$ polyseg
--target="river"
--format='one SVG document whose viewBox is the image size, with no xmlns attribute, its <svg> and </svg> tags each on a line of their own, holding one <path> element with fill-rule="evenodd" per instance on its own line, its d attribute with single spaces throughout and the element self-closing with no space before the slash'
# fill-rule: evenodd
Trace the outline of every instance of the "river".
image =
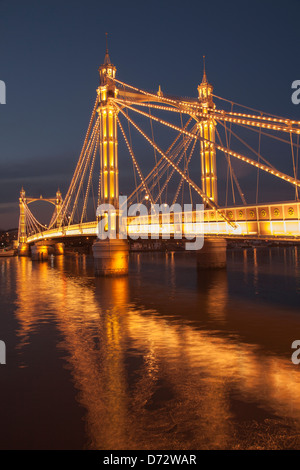
<svg viewBox="0 0 300 470">
<path fill-rule="evenodd" d="M 69 257 L 64 256 L 52 257 L 46 262 L 33 262 L 28 258 L 0 258 L 0 339 L 6 343 L 7 365 L 0 365 L 0 449 L 279 449 L 300 448 L 300 366 L 291 362 L 291 343 L 300 337 L 300 247 L 229 249 L 227 270 L 197 273 L 194 255 L 190 253 L 131 253 L 129 277 L 119 278 L 95 278 L 93 274 L 93 260 L 85 256 Z"/>
</svg>

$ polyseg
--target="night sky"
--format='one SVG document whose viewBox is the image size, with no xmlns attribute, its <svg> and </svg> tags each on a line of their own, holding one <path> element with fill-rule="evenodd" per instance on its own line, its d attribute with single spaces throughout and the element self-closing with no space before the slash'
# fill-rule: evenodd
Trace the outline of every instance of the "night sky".
<svg viewBox="0 0 300 470">
<path fill-rule="evenodd" d="M 300 78 L 299 55 L 300 33 L 300 1 L 253 0 L 249 1 L 142 1 L 60 0 L 0 0 L 0 80 L 5 81 L 7 89 L 7 105 L 0 105 L 0 230 L 18 226 L 18 197 L 22 184 L 28 195 L 53 197 L 59 185 L 64 196 L 67 189 L 79 155 L 95 98 L 98 84 L 98 67 L 103 62 L 105 51 L 105 32 L 109 32 L 109 50 L 111 59 L 117 68 L 117 79 L 147 90 L 157 90 L 159 85 L 168 93 L 179 96 L 197 96 L 197 86 L 201 82 L 203 69 L 202 56 L 206 55 L 207 75 L 216 95 L 277 115 L 300 119 L 300 107 L 291 103 L 291 83 Z M 276 157 L 281 170 L 291 173 L 290 153 Z M 274 192 L 274 179 L 268 179 L 261 193 L 271 197 Z M 242 183 L 248 174 L 236 168 Z M 126 181 L 120 181 L 121 188 L 126 194 Z M 139 161 L 143 164 L 143 153 Z"/>
</svg>

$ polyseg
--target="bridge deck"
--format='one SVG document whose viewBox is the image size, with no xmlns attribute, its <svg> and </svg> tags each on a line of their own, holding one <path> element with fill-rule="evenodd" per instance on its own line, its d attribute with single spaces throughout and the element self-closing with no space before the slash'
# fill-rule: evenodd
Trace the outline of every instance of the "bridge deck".
<svg viewBox="0 0 300 470">
<path fill-rule="evenodd" d="M 188 213 L 187 218 L 183 224 L 182 230 L 184 234 L 190 236 L 195 233 L 195 228 L 199 234 L 204 232 L 204 235 L 216 235 L 230 237 L 242 236 L 245 238 L 273 238 L 279 239 L 300 238 L 300 202 L 292 202 L 264 204 L 250 206 L 237 206 L 226 208 L 222 208 L 222 212 L 225 213 L 228 219 L 236 223 L 237 228 L 235 229 L 222 219 L 222 218 L 216 211 L 208 209 L 204 211 L 203 218 L 203 223 L 196 222 L 196 212 Z M 161 219 L 154 221 L 150 217 L 128 218 L 127 225 L 127 230 L 128 236 L 141 235 L 162 235 L 170 232 L 172 236 L 178 232 L 177 223 L 171 213 L 170 223 L 162 223 Z M 43 240 L 79 236 L 97 236 L 97 221 L 79 224 L 76 224 L 60 229 L 55 228 L 29 236 L 26 243 L 31 243 Z"/>
</svg>

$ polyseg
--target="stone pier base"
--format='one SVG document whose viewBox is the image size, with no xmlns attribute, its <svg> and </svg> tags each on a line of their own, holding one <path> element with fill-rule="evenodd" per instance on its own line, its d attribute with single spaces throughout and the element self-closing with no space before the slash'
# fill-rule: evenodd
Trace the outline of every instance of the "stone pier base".
<svg viewBox="0 0 300 470">
<path fill-rule="evenodd" d="M 95 270 L 95 276 L 122 276 L 128 274 L 129 252 L 129 245 L 127 240 L 113 239 L 108 239 L 104 240 L 98 240 L 94 243 L 92 247 L 93 251 Z"/>
<path fill-rule="evenodd" d="M 33 261 L 43 261 L 48 259 L 48 247 L 49 246 L 45 245 L 36 244 L 31 247 L 31 257 Z"/>
<path fill-rule="evenodd" d="M 29 245 L 26 243 L 20 243 L 18 247 L 18 256 L 29 256 Z"/>
<path fill-rule="evenodd" d="M 64 250 L 65 246 L 64 243 L 56 243 L 55 246 L 55 255 L 62 255 L 64 254 Z"/>
<path fill-rule="evenodd" d="M 202 249 L 197 252 L 197 269 L 199 270 L 218 269 L 226 267 L 226 255 L 227 241 L 222 238 L 216 238 L 210 237 L 204 239 L 204 245 Z"/>
</svg>

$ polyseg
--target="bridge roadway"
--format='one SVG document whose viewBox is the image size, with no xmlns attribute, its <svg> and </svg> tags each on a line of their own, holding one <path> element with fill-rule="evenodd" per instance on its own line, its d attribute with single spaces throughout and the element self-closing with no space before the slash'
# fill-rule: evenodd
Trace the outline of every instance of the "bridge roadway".
<svg viewBox="0 0 300 470">
<path fill-rule="evenodd" d="M 196 219 L 196 212 L 187 213 L 187 219 L 186 223 L 182 223 L 182 230 L 184 235 L 191 236 L 195 234 L 195 227 L 199 234 L 204 231 L 204 236 L 240 237 L 253 239 L 268 238 L 276 238 L 277 240 L 296 239 L 300 239 L 300 202 L 291 201 L 290 202 L 229 207 L 220 209 L 227 215 L 228 219 L 236 223 L 237 228 L 235 229 L 222 219 L 222 218 L 216 211 L 209 209 L 205 209 L 203 217 L 203 228 L 199 223 L 195 225 Z M 31 235 L 26 239 L 28 244 L 51 239 L 61 239 L 66 237 L 91 236 L 97 236 L 97 222 L 94 221 L 85 223 L 71 225 L 59 229 L 55 228 Z M 172 213 L 170 219 L 170 224 L 165 224 L 149 221 L 148 217 L 140 217 L 138 224 L 136 218 L 132 217 L 128 217 L 127 224 L 127 230 L 128 236 L 153 234 L 161 236 L 168 231 L 172 236 L 178 231 L 178 227 L 174 221 Z M 194 228 L 191 226 L 194 221 Z"/>
</svg>

